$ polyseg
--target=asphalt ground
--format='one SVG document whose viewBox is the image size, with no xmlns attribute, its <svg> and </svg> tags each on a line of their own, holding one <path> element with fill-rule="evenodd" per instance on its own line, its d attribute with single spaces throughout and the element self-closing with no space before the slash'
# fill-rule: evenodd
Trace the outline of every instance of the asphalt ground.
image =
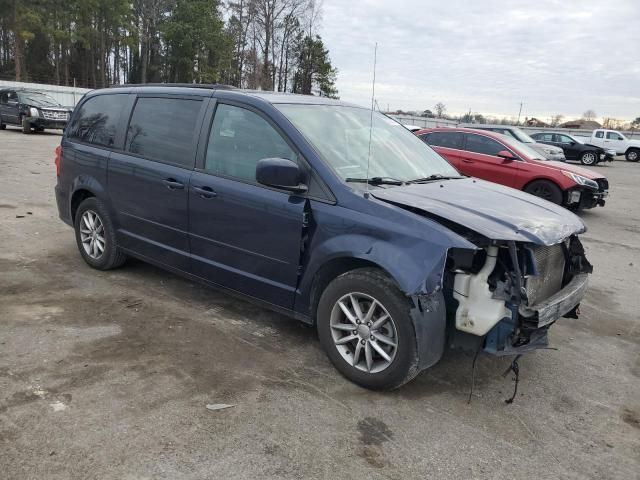
<svg viewBox="0 0 640 480">
<path fill-rule="evenodd" d="M 102 273 L 87 267 L 77 251 L 72 230 L 58 219 L 54 196 L 54 148 L 60 141 L 59 133 L 25 135 L 10 127 L 0 133 L 0 479 L 204 479 L 267 478 L 394 479 L 427 478 L 556 479 L 561 478 L 640 479 L 640 287 L 640 216 L 638 202 L 640 165 L 619 161 L 596 168 L 610 178 L 611 196 L 606 206 L 580 214 L 590 229 L 582 238 L 594 270 L 580 319 L 562 319 L 550 331 L 554 349 L 535 352 L 520 359 L 520 385 L 513 405 L 504 402 L 513 392 L 512 374 L 502 377 L 511 360 L 479 356 L 474 393 L 469 404 L 472 356 L 461 352 L 447 352 L 442 361 L 396 392 L 374 393 L 343 380 L 322 352 L 315 331 L 293 320 L 230 297 L 138 261 L 130 261 L 121 269 Z M 210 411 L 206 404 L 234 404 L 228 409 Z"/>
</svg>

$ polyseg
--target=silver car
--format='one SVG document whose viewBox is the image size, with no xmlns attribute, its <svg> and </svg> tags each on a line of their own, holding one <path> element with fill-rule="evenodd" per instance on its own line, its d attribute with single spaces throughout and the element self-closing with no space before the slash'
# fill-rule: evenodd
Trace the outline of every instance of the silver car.
<svg viewBox="0 0 640 480">
<path fill-rule="evenodd" d="M 464 123 L 458 125 L 458 127 L 473 128 L 473 129 L 488 130 L 510 136 L 514 138 L 518 141 L 525 144 L 539 153 L 549 160 L 565 161 L 566 159 L 563 150 L 560 148 L 555 146 L 539 143 L 518 127 L 514 126 L 503 125 L 481 124 Z"/>
</svg>

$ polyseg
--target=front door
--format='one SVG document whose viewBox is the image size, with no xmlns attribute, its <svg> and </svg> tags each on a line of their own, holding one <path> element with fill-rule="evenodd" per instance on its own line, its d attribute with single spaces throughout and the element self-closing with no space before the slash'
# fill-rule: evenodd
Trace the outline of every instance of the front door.
<svg viewBox="0 0 640 480">
<path fill-rule="evenodd" d="M 256 164 L 260 159 L 277 157 L 298 161 L 298 155 L 269 121 L 257 111 L 238 106 L 218 103 L 213 121 L 203 164 L 191 177 L 189 192 L 189 229 L 193 273 L 212 282 L 281 307 L 292 308 L 297 283 L 305 198 L 286 192 L 268 188 L 257 183 L 255 177 Z"/>
<path fill-rule="evenodd" d="M 465 141 L 464 154 L 460 164 L 460 170 L 464 174 L 507 186 L 514 187 L 519 161 L 504 159 L 496 155 L 501 151 L 509 150 L 510 149 L 493 139 L 482 135 L 474 134 L 465 134 Z"/>
<path fill-rule="evenodd" d="M 197 139 L 206 102 L 200 97 L 165 97 L 141 96 L 137 99 L 131 118 L 127 133 L 124 152 L 112 152 L 109 163 L 108 178 L 110 195 L 118 218 L 118 241 L 122 246 L 163 264 L 187 272 L 190 268 L 188 230 L 188 194 L 189 180 L 194 167 Z"/>
</svg>

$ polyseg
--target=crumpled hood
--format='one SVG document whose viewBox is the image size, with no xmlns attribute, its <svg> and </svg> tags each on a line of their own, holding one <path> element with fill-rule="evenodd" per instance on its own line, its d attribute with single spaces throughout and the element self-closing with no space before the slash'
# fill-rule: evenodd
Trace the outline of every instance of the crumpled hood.
<svg viewBox="0 0 640 480">
<path fill-rule="evenodd" d="M 529 242 L 540 245 L 552 245 L 558 243 L 574 233 L 584 232 L 586 227 L 579 217 L 565 209 L 547 201 L 514 189 L 472 178 L 446 180 L 371 191 L 373 197 L 393 204 L 415 208 L 466 227 L 492 240 L 516 241 Z"/>
</svg>

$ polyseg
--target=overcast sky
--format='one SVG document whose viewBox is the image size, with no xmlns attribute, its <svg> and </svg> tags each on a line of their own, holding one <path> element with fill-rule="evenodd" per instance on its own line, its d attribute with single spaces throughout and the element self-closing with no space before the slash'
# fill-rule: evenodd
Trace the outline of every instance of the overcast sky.
<svg viewBox="0 0 640 480">
<path fill-rule="evenodd" d="M 487 115 L 517 116 L 520 102 L 524 102 L 523 115 L 547 120 L 550 115 L 563 114 L 568 119 L 580 117 L 586 109 L 594 109 L 599 119 L 610 117 L 630 120 L 640 116 L 640 0 L 532 0 L 528 1 L 470 0 L 324 0 L 321 34 L 330 52 L 333 65 L 339 69 L 338 86 L 341 99 L 364 105 L 370 105 L 374 43 L 378 42 L 376 97 L 381 109 L 425 110 L 439 101 L 446 103 L 449 113 L 458 114 L 470 110 Z"/>
</svg>

